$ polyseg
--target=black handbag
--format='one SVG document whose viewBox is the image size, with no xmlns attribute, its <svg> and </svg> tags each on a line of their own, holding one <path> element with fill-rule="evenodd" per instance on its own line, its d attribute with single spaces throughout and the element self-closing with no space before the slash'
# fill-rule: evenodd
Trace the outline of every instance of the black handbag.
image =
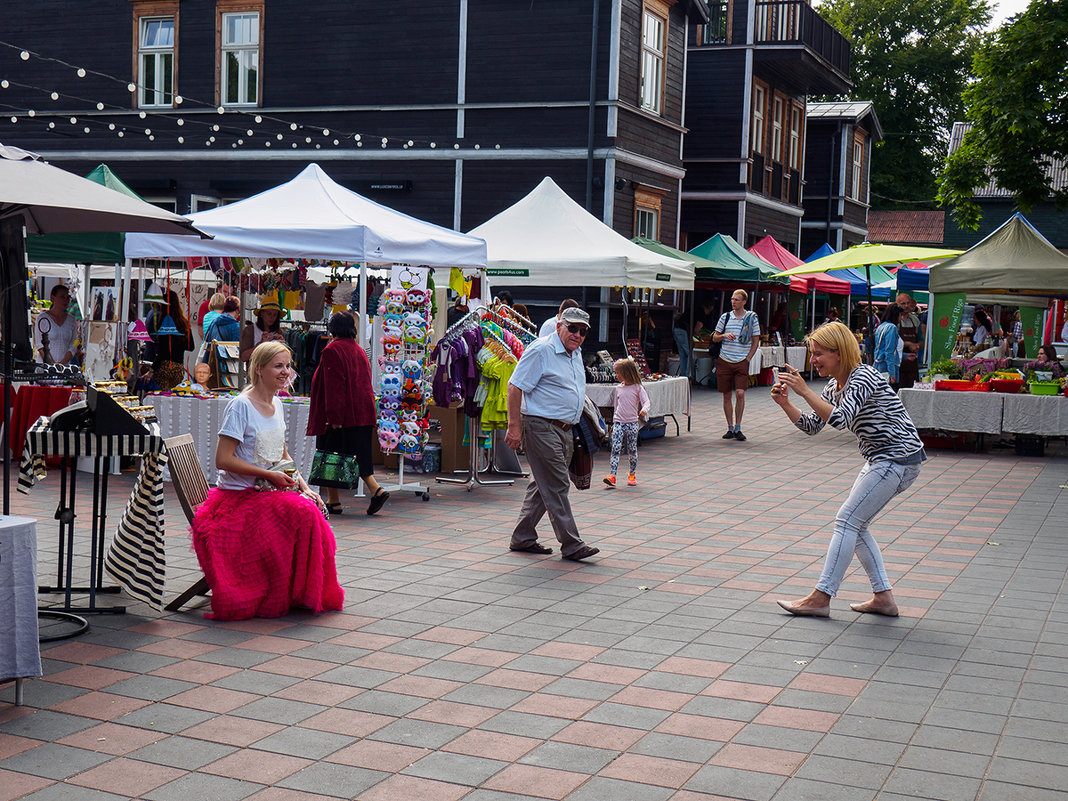
<svg viewBox="0 0 1068 801">
<path fill-rule="evenodd" d="M 326 451 L 317 450 L 314 455 L 309 477 L 308 483 L 315 486 L 350 490 L 357 486 L 359 479 L 359 473 L 357 460 L 355 456 Z"/>
</svg>

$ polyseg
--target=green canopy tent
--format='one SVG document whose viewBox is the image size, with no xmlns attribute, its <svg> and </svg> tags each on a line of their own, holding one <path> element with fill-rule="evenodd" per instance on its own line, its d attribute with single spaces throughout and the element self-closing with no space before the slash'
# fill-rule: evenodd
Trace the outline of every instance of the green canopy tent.
<svg viewBox="0 0 1068 801">
<path fill-rule="evenodd" d="M 789 279 L 774 277 L 778 271 L 774 266 L 746 250 L 730 235 L 717 234 L 689 251 L 689 256 L 697 256 L 716 263 L 720 266 L 703 274 L 699 268 L 694 276 L 708 280 L 737 281 L 756 283 L 771 283 L 788 287 Z"/>
</svg>

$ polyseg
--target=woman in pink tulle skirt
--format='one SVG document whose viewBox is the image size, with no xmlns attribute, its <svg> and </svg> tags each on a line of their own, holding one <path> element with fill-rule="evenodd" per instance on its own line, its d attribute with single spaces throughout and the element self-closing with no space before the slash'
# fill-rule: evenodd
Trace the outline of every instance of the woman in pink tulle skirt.
<svg viewBox="0 0 1068 801">
<path fill-rule="evenodd" d="M 207 617 L 225 620 L 283 616 L 294 606 L 318 612 L 342 608 L 344 595 L 337 579 L 334 535 L 302 477 L 269 470 L 270 466 L 286 458 L 284 414 L 277 394 L 289 381 L 291 353 L 281 342 L 265 342 L 256 347 L 249 362 L 250 388 L 229 403 L 223 416 L 215 462 L 220 472 L 218 483 L 198 509 L 191 528 L 194 548 L 211 592 L 212 611 Z M 275 490 L 256 489 L 257 479 L 269 482 Z"/>
</svg>

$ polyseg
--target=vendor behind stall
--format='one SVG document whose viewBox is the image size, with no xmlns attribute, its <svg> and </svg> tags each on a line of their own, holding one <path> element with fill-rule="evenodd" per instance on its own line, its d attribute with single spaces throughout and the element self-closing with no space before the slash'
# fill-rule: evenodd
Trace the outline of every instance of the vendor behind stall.
<svg viewBox="0 0 1068 801">
<path fill-rule="evenodd" d="M 281 316 L 281 307 L 275 294 L 270 294 L 265 296 L 256 311 L 256 323 L 248 323 L 241 332 L 239 344 L 240 355 L 241 361 L 248 362 L 255 347 L 262 342 L 269 341 L 284 342 L 284 336 L 281 330 L 280 320 Z"/>
</svg>

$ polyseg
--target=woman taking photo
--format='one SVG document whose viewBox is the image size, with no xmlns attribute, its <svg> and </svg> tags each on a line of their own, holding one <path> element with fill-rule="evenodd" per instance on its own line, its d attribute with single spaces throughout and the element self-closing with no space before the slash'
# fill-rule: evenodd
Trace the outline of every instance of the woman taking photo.
<svg viewBox="0 0 1068 801">
<path fill-rule="evenodd" d="M 372 439 L 376 416 L 370 366 L 366 353 L 356 340 L 356 320 L 350 312 L 337 312 L 330 317 L 327 330 L 333 339 L 323 350 L 312 380 L 307 435 L 317 437 L 316 450 L 337 453 L 356 458 L 359 468 L 359 475 L 372 497 L 366 513 L 371 516 L 380 510 L 389 496 L 373 476 Z M 337 487 L 327 487 L 327 508 L 332 515 L 343 513 Z"/>
<path fill-rule="evenodd" d="M 303 478 L 269 468 L 290 458 L 286 448 L 284 412 L 276 395 L 289 381 L 291 353 L 283 343 L 270 342 L 259 345 L 252 353 L 249 366 L 250 387 L 227 404 L 220 429 L 215 462 L 220 474 L 217 485 L 198 509 L 191 527 L 194 550 L 211 591 L 212 618 L 227 620 L 283 616 L 295 605 L 315 612 L 342 609 L 344 594 L 337 580 L 334 536 Z"/>
<path fill-rule="evenodd" d="M 821 376 L 830 378 L 820 395 L 809 388 L 801 374 L 788 367 L 772 390 L 773 399 L 801 431 L 815 436 L 826 424 L 854 432 L 865 461 L 848 497 L 836 515 L 833 533 L 823 569 L 814 591 L 800 600 L 776 602 L 791 615 L 829 617 L 831 598 L 836 596 L 855 552 L 867 574 L 874 594 L 868 602 L 850 604 L 853 611 L 898 616 L 898 610 L 877 544 L 869 531 L 870 523 L 892 498 L 913 484 L 926 457 L 918 433 L 896 394 L 874 368 L 860 363 L 860 350 L 852 333 L 840 322 L 828 322 L 809 335 L 811 364 Z M 791 390 L 813 410 L 805 415 L 790 401 Z"/>
</svg>

